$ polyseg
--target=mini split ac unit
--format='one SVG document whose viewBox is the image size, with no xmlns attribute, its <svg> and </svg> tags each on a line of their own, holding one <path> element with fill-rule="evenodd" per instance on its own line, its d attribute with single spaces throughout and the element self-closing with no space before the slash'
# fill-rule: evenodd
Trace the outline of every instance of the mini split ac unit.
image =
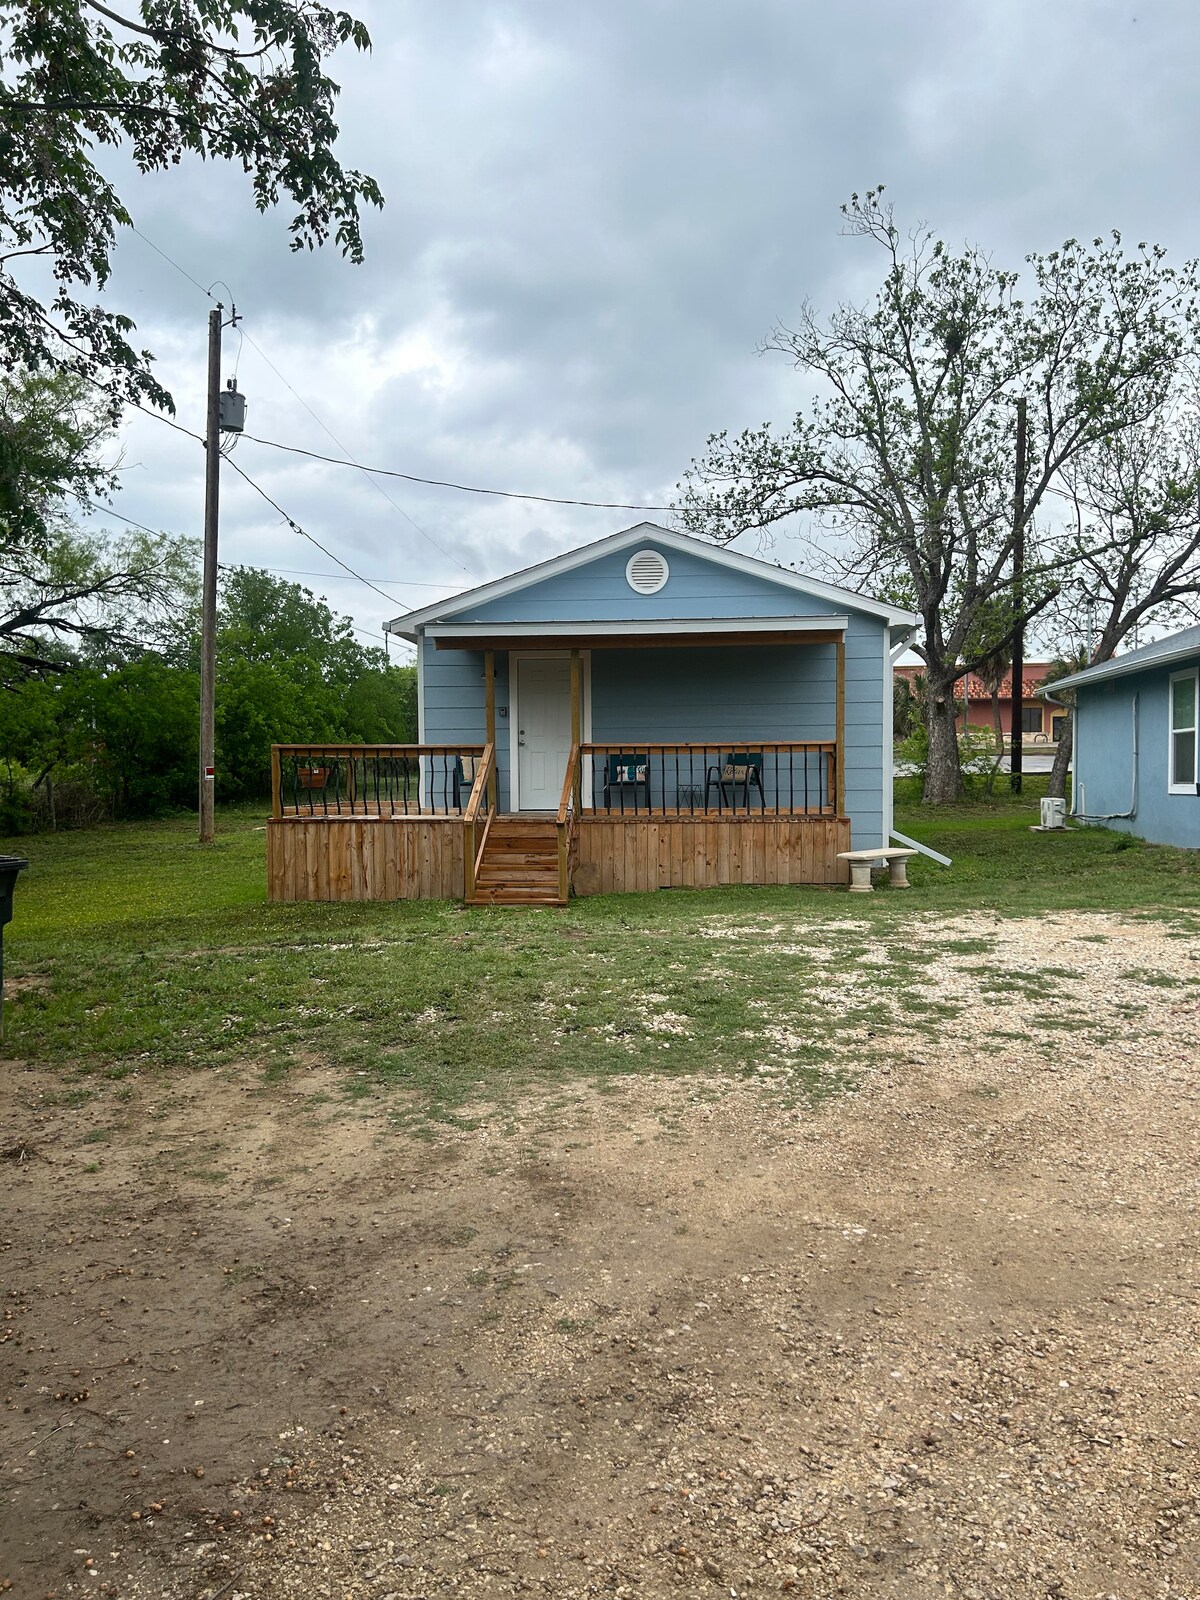
<svg viewBox="0 0 1200 1600">
<path fill-rule="evenodd" d="M 1046 829 L 1061 829 L 1065 827 L 1066 813 L 1066 804 L 1063 798 L 1043 798 L 1040 803 L 1041 809 L 1041 828 Z"/>
</svg>

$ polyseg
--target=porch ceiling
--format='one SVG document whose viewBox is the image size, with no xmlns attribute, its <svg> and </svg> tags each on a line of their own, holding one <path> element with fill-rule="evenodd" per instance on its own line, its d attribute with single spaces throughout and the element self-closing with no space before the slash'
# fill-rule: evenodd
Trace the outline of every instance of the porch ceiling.
<svg viewBox="0 0 1200 1600">
<path fill-rule="evenodd" d="M 438 649 L 462 649 L 481 650 L 586 648 L 590 649 L 675 647 L 705 645 L 727 646 L 839 642 L 844 636 L 849 620 L 844 616 L 776 616 L 772 617 L 657 619 L 599 622 L 574 620 L 516 623 L 427 624 L 426 635 Z"/>
</svg>

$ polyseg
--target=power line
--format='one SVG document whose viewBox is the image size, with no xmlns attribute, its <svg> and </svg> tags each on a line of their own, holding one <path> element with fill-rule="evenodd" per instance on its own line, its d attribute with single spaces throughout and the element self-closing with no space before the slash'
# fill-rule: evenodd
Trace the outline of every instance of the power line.
<svg viewBox="0 0 1200 1600">
<path fill-rule="evenodd" d="M 164 529 L 154 530 L 143 523 L 130 518 L 110 507 L 99 508 L 91 507 L 93 514 L 115 517 L 135 530 L 147 533 L 167 533 L 176 538 L 184 537 Z M 350 622 L 351 629 L 367 637 L 380 640 L 388 647 L 392 640 L 392 636 Z M 319 573 L 307 573 L 294 569 L 266 568 L 259 569 L 285 575 L 291 574 L 330 578 L 338 575 Z M 232 572 L 238 570 L 238 564 L 219 563 L 222 572 Z M 401 641 L 396 642 L 404 648 L 412 648 Z M 422 585 L 422 587 L 447 587 L 443 585 Z"/>
<path fill-rule="evenodd" d="M 114 517 L 138 531 L 153 534 L 164 534 L 180 539 L 187 537 L 165 528 L 152 528 L 146 522 L 128 517 L 111 506 L 90 506 L 89 511 L 97 517 Z M 302 576 L 332 580 L 340 580 L 341 574 L 316 571 L 309 569 L 291 569 L 253 563 L 258 569 L 285 576 Z M 451 584 L 388 579 L 372 580 L 361 578 L 357 581 L 387 583 L 402 587 L 417 587 L 447 590 L 453 590 L 455 586 Z M 221 563 L 222 570 L 231 571 L 246 563 L 229 564 Z"/>
<path fill-rule="evenodd" d="M 352 456 L 350 450 L 332 431 L 277 367 L 258 343 L 239 323 L 239 336 L 249 342 L 268 366 L 319 426 L 348 457 Z M 383 487 L 372 479 L 373 486 L 383 497 L 413 528 L 442 554 L 471 577 L 471 570 L 454 556 L 411 517 L 409 513 L 392 498 Z M 227 289 L 232 301 L 233 293 L 229 285 L 220 280 L 214 280 L 214 284 L 207 288 L 135 226 L 132 230 L 163 259 L 211 300 L 215 299 L 210 290 L 218 283 Z M 235 379 L 240 361 L 241 344 L 238 359 L 235 363 Z"/>
<path fill-rule="evenodd" d="M 227 462 L 278 514 L 293 531 L 311 543 L 346 572 L 384 598 L 392 605 L 403 606 L 403 602 L 396 600 L 377 585 L 366 579 L 325 546 L 298 523 L 232 459 L 227 458 Z"/>
<path fill-rule="evenodd" d="M 454 591 L 455 584 L 420 582 L 415 580 L 382 578 L 375 580 L 364 580 L 362 581 L 384 583 L 399 587 L 419 587 Z M 264 569 L 280 575 L 314 577 L 312 578 L 338 579 L 339 575 L 305 569 L 287 569 L 275 567 L 269 567 Z"/>
<path fill-rule="evenodd" d="M 354 465 L 359 466 L 348 447 L 336 436 L 323 420 L 295 389 L 249 332 L 245 332 L 245 338 L 294 397 L 303 407 L 318 425 L 351 460 Z M 410 514 L 391 497 L 383 487 L 373 479 L 369 480 L 386 501 L 423 537 L 450 560 L 470 576 L 470 569 L 457 559 L 412 518 Z"/>
<path fill-rule="evenodd" d="M 130 224 L 132 231 L 148 245 L 164 260 L 211 300 L 215 299 L 210 290 L 205 287 L 139 229 L 135 225 Z"/>
<path fill-rule="evenodd" d="M 330 464 L 355 467 L 373 479 L 380 476 L 462 492 L 549 504 L 589 508 L 670 513 L 675 507 L 668 505 L 606 502 L 558 497 L 461 484 L 453 481 L 433 479 L 392 469 L 368 467 L 358 461 L 291 384 L 249 333 L 245 332 L 245 338 L 318 425 L 346 455 L 346 459 L 334 458 L 320 453 L 247 434 L 242 436 L 256 443 L 301 455 Z M 134 226 L 133 231 L 192 284 L 212 300 L 211 292 Z M 411 525 L 466 572 L 470 570 L 446 551 L 400 506 L 376 483 L 376 487 Z"/>
<path fill-rule="evenodd" d="M 365 628 L 357 624 L 351 623 L 351 629 L 367 637 L 383 641 L 387 645 L 391 642 L 392 636 L 382 633 L 378 631 Z"/>
<path fill-rule="evenodd" d="M 185 537 L 165 529 L 152 529 L 144 523 L 128 517 L 108 505 L 102 508 L 90 505 L 85 508 L 94 516 L 112 516 L 138 531 L 153 535 L 158 534 L 167 534 L 171 537 L 181 539 Z"/>
<path fill-rule="evenodd" d="M 357 572 L 292 518 L 231 457 L 225 455 L 224 460 L 274 509 L 293 531 L 306 539 L 351 576 L 385 598 L 390 605 L 403 606 L 403 603 Z M 204 446 L 205 442 L 202 437 L 158 412 L 134 402 L 137 408 Z"/>
<path fill-rule="evenodd" d="M 203 436 L 176 422 L 162 412 L 151 408 L 137 401 L 132 401 L 132 405 L 141 412 L 198 442 L 202 447 L 206 447 L 206 442 Z"/>
<path fill-rule="evenodd" d="M 590 508 L 635 511 L 670 512 L 675 508 L 668 505 L 608 502 L 558 497 L 463 484 L 453 481 L 433 479 L 392 469 L 367 466 L 352 459 L 336 458 L 306 449 L 244 433 L 242 437 L 256 443 L 330 464 L 353 467 L 366 474 L 397 478 L 405 481 L 464 492 L 555 505 Z"/>
</svg>

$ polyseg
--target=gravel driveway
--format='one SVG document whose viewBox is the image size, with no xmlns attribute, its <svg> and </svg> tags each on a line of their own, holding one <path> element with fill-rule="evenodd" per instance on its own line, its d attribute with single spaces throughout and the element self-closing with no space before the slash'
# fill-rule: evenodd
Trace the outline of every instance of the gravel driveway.
<svg viewBox="0 0 1200 1600">
<path fill-rule="evenodd" d="M 1200 1591 L 1197 1173 L 1200 940 L 1160 922 L 1066 913 L 1025 920 L 916 921 L 900 935 L 934 1009 L 842 1042 L 853 1090 L 793 1106 L 778 1084 L 632 1077 L 606 1093 L 571 1084 L 425 1142 L 394 1130 L 386 1099 L 349 1109 L 322 1065 L 268 1088 L 250 1070 L 108 1083 L 80 1104 L 53 1075 L 19 1063 L 5 1072 L 0 1449 L 4 1475 L 0 1573 L 23 1594 L 402 1600 L 439 1596 L 963 1596 L 967 1600 L 1195 1600 Z M 830 1029 L 847 986 L 872 982 L 873 944 L 855 972 L 830 972 Z M 997 999 L 997 978 L 1026 973 L 1021 1001 Z M 740 926 L 708 919 L 715 950 Z M 819 937 L 800 918 L 774 940 Z"/>
</svg>

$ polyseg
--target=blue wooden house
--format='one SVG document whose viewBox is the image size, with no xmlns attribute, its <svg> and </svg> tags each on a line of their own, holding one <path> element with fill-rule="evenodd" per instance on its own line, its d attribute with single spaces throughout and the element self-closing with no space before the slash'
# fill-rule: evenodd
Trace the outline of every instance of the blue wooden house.
<svg viewBox="0 0 1200 1600">
<path fill-rule="evenodd" d="M 1200 627 L 1192 627 L 1056 681 L 1049 692 L 1075 690 L 1073 815 L 1156 842 L 1200 849 L 1200 772 L 1197 765 L 1200 652 Z"/>
<path fill-rule="evenodd" d="M 891 828 L 893 662 L 914 635 L 913 614 L 720 547 L 644 522 L 552 560 L 399 617 L 387 627 L 417 646 L 419 744 L 412 747 L 282 746 L 276 751 L 270 892 L 280 898 L 390 898 L 398 895 L 459 894 L 474 902 L 563 903 L 569 895 L 732 883 L 844 882 L 838 851 L 887 844 Z"/>
</svg>

